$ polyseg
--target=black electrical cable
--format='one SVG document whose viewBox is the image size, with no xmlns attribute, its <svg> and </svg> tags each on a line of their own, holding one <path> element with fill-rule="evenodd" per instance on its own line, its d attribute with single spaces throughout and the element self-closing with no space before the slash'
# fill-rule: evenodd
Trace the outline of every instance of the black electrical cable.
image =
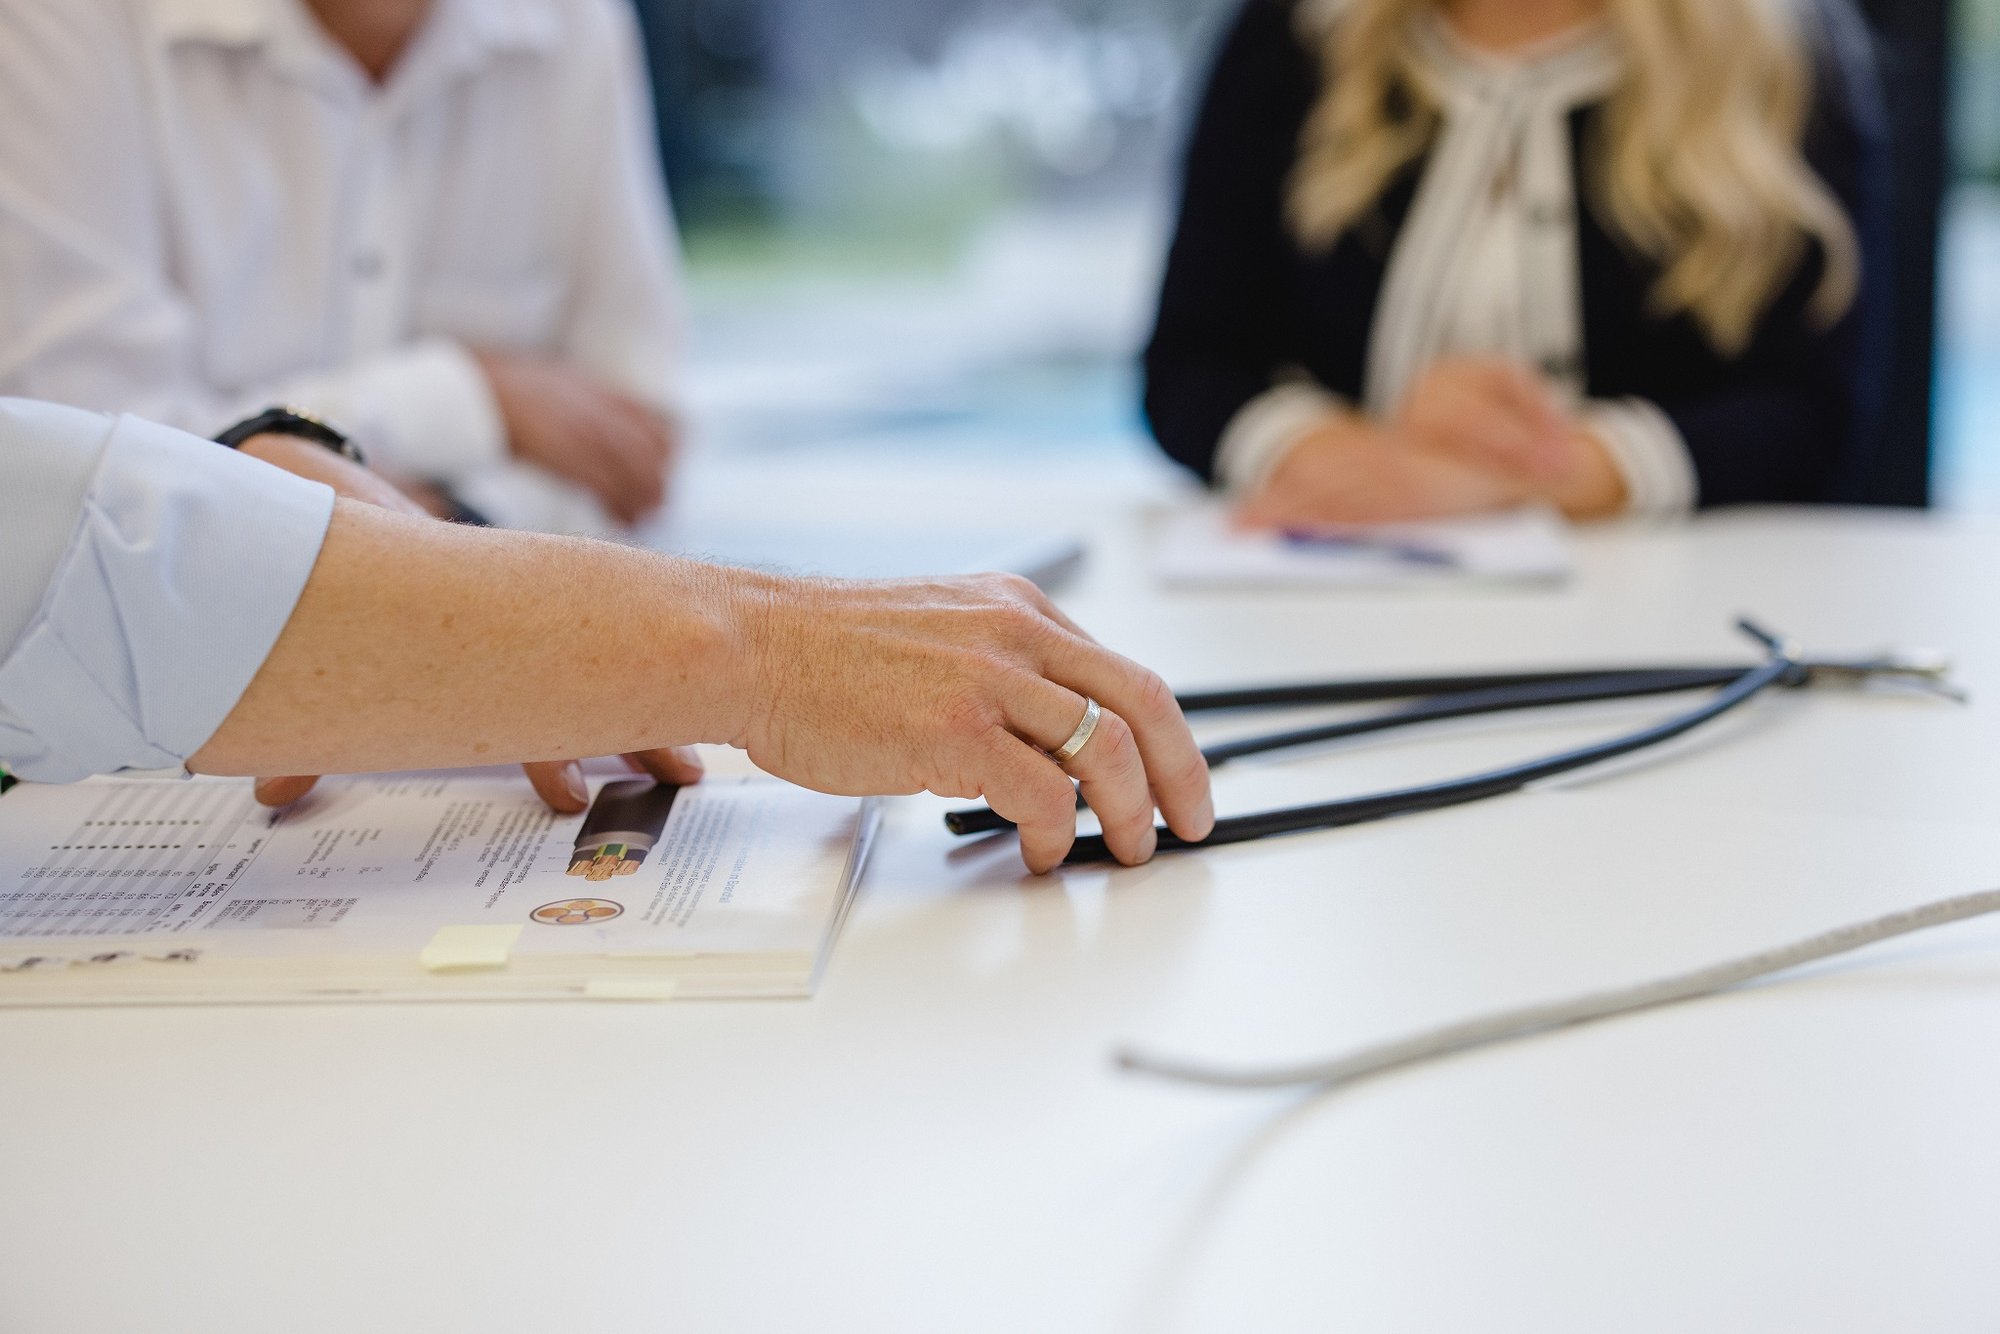
<svg viewBox="0 0 2000 1334">
<path fill-rule="evenodd" d="M 1164 850 L 1237 842 L 1300 830 L 1335 827 L 1468 802 L 1513 791 L 1531 782 L 1662 743 L 1720 716 L 1772 686 L 1798 688 L 1820 683 L 1899 682 L 1937 697 L 1964 703 L 1965 693 L 1949 681 L 1949 661 L 1933 653 L 1892 651 L 1865 658 L 1803 660 L 1789 643 L 1745 619 L 1737 627 L 1767 649 L 1766 661 L 1756 665 L 1642 667 L 1472 674 L 1302 683 L 1189 693 L 1177 697 L 1183 712 L 1410 700 L 1405 706 L 1363 717 L 1219 743 L 1202 751 L 1211 768 L 1250 755 L 1388 731 L 1435 721 L 1559 705 L 1644 697 L 1714 687 L 1719 693 L 1698 708 L 1630 735 L 1541 760 L 1435 785 L 1222 820 L 1201 844 L 1189 844 L 1162 827 L 1157 845 Z M 1012 824 L 985 806 L 947 812 L 944 823 L 953 834 L 969 835 L 1011 828 Z M 1069 858 L 1072 863 L 1110 860 L 1101 835 L 1079 838 Z"/>
<path fill-rule="evenodd" d="M 1748 670 L 1741 666 L 1728 669 L 1669 669 L 1656 672 L 1636 672 L 1555 682 L 1547 685 L 1454 692 L 1366 718 L 1348 720 L 1224 742 L 1203 749 L 1211 768 L 1247 756 L 1377 733 L 1430 722 L 1547 707 L 1645 697 L 1727 685 Z"/>
<path fill-rule="evenodd" d="M 1451 689 L 1431 699 L 1420 699 L 1404 707 L 1365 717 L 1218 743 L 1202 749 L 1211 769 L 1247 756 L 1390 731 L 1431 722 L 1544 707 L 1645 697 L 1724 685 L 1740 677 L 1748 668 L 1740 666 L 1618 670 L 1589 674 L 1546 673 L 1533 678 L 1490 676 L 1357 683 L 1365 690 L 1402 685 L 1435 686 L 1441 683 L 1504 681 L 1505 685 L 1489 688 Z M 1012 828 L 1012 823 L 986 806 L 953 810 L 944 817 L 948 831 L 961 836 Z M 1343 688 L 1340 682 L 1319 686 L 1269 688 L 1294 694 L 1316 690 L 1323 697 Z M 1199 704 L 1195 708 L 1248 707 L 1234 702 L 1227 705 Z M 1407 698 L 1404 693 L 1379 698 Z"/>
<path fill-rule="evenodd" d="M 1163 826 L 1158 831 L 1158 847 L 1161 851 L 1225 845 L 1294 832 L 1339 827 L 1411 813 L 1440 809 L 1517 791 L 1531 783 L 1617 758 L 1670 741 L 1726 714 L 1773 686 L 1796 683 L 1806 668 L 1781 649 L 1770 661 L 1745 671 L 1701 705 L 1675 717 L 1633 733 L 1538 760 L 1416 788 L 1218 820 L 1210 836 L 1196 844 L 1181 839 Z M 1101 834 L 1079 837 L 1065 864 L 1084 864 L 1114 860 Z"/>
<path fill-rule="evenodd" d="M 1679 674 L 1697 685 L 1721 684 L 1741 674 L 1749 664 L 1627 667 L 1483 673 L 1396 678 L 1388 677 L 1194 691 L 1177 694 L 1176 699 L 1183 713 L 1260 709 L 1295 706 L 1372 703 L 1477 692 L 1561 686 L 1583 681 L 1612 683 L 1624 679 L 1648 679 Z"/>
</svg>

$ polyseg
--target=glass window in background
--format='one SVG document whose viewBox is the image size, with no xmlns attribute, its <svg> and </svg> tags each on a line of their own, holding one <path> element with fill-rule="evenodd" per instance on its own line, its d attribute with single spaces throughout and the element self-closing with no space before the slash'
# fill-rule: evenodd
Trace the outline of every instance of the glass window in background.
<svg viewBox="0 0 2000 1334">
<path fill-rule="evenodd" d="M 2000 0 L 1959 0 L 1955 6 L 1952 181 L 1947 198 L 1941 266 L 1936 495 L 1940 504 L 1956 508 L 2000 512 Z"/>
<path fill-rule="evenodd" d="M 700 443 L 712 450 L 854 449 L 890 455 L 903 448 L 975 458 L 987 453 L 1112 457 L 1159 469 L 1138 415 L 1134 357 L 1150 317 L 1187 97 L 1200 85 L 1214 36 L 1234 0 L 1049 0 L 1043 3 L 958 3 L 948 0 L 638 0 L 654 53 L 663 145 L 687 248 L 696 332 L 687 379 Z"/>
</svg>

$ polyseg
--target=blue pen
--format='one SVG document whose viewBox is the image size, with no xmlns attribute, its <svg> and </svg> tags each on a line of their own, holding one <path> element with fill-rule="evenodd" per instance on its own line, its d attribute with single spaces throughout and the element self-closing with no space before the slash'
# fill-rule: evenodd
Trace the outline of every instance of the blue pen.
<svg viewBox="0 0 2000 1334">
<path fill-rule="evenodd" d="M 1288 545 L 1311 548 L 1349 550 L 1383 555 L 1408 564 L 1458 569 L 1462 563 L 1455 553 L 1440 547 L 1419 542 L 1363 533 L 1300 529 L 1284 529 L 1281 536 Z"/>
</svg>

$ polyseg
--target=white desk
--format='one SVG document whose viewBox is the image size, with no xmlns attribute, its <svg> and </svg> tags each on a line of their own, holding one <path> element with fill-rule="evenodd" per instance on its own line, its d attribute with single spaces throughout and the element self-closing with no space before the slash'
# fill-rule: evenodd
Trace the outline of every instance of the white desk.
<svg viewBox="0 0 2000 1334">
<path fill-rule="evenodd" d="M 1803 981 L 1479 1053 L 1316 1098 L 1191 1092 L 1116 1075 L 1105 1060 L 1117 1040 L 1247 1058 L 1317 1053 L 1461 1014 L 1798 936 L 1851 916 L 2000 882 L 2000 530 L 1896 516 L 1760 514 L 1707 519 L 1691 531 L 1589 536 L 1580 581 L 1557 594 L 1159 597 L 1122 531 L 1104 544 L 1069 604 L 1095 631 L 1188 685 L 1410 667 L 1702 657 L 1743 652 L 1725 625 L 1748 609 L 1823 650 L 1908 640 L 1956 650 L 1974 707 L 1834 695 L 1770 700 L 1661 763 L 1454 812 L 1036 882 L 1019 876 L 1010 846 L 955 847 L 928 799 L 898 804 L 820 996 L 810 1003 L 241 1009 L 7 1013 L 0 1026 L 0 1328 L 9 1331 L 581 1331 L 1984 1330 L 2000 1326 L 2000 921 L 1891 945 Z M 1224 787 L 1225 807 L 1351 789 L 1545 749 L 1561 731 L 1518 721 L 1251 770 Z"/>
</svg>

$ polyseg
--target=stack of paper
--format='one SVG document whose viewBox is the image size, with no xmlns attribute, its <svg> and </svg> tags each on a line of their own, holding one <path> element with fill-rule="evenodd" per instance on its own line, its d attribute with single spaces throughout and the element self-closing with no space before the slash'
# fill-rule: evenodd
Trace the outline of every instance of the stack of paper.
<svg viewBox="0 0 2000 1334">
<path fill-rule="evenodd" d="M 597 779 L 590 811 L 565 818 L 547 810 L 515 770 L 328 778 L 303 803 L 279 812 L 257 807 L 247 780 L 100 779 L 65 787 L 22 784 L 0 799 L 0 1004 L 573 997 L 614 999 L 810 995 L 852 895 L 877 819 L 873 803 L 812 793 L 769 778 L 714 779 L 680 789 L 633 778 Z"/>
<path fill-rule="evenodd" d="M 1564 526 L 1558 514 L 1539 508 L 1448 520 L 1375 526 L 1322 525 L 1289 531 L 1252 531 L 1235 528 L 1221 505 L 1202 505 L 1175 512 L 1161 521 L 1156 534 L 1156 568 L 1166 584 L 1189 588 L 1246 587 L 1272 588 L 1421 585 L 1462 581 L 1548 582 L 1566 579 L 1572 566 Z"/>
</svg>

